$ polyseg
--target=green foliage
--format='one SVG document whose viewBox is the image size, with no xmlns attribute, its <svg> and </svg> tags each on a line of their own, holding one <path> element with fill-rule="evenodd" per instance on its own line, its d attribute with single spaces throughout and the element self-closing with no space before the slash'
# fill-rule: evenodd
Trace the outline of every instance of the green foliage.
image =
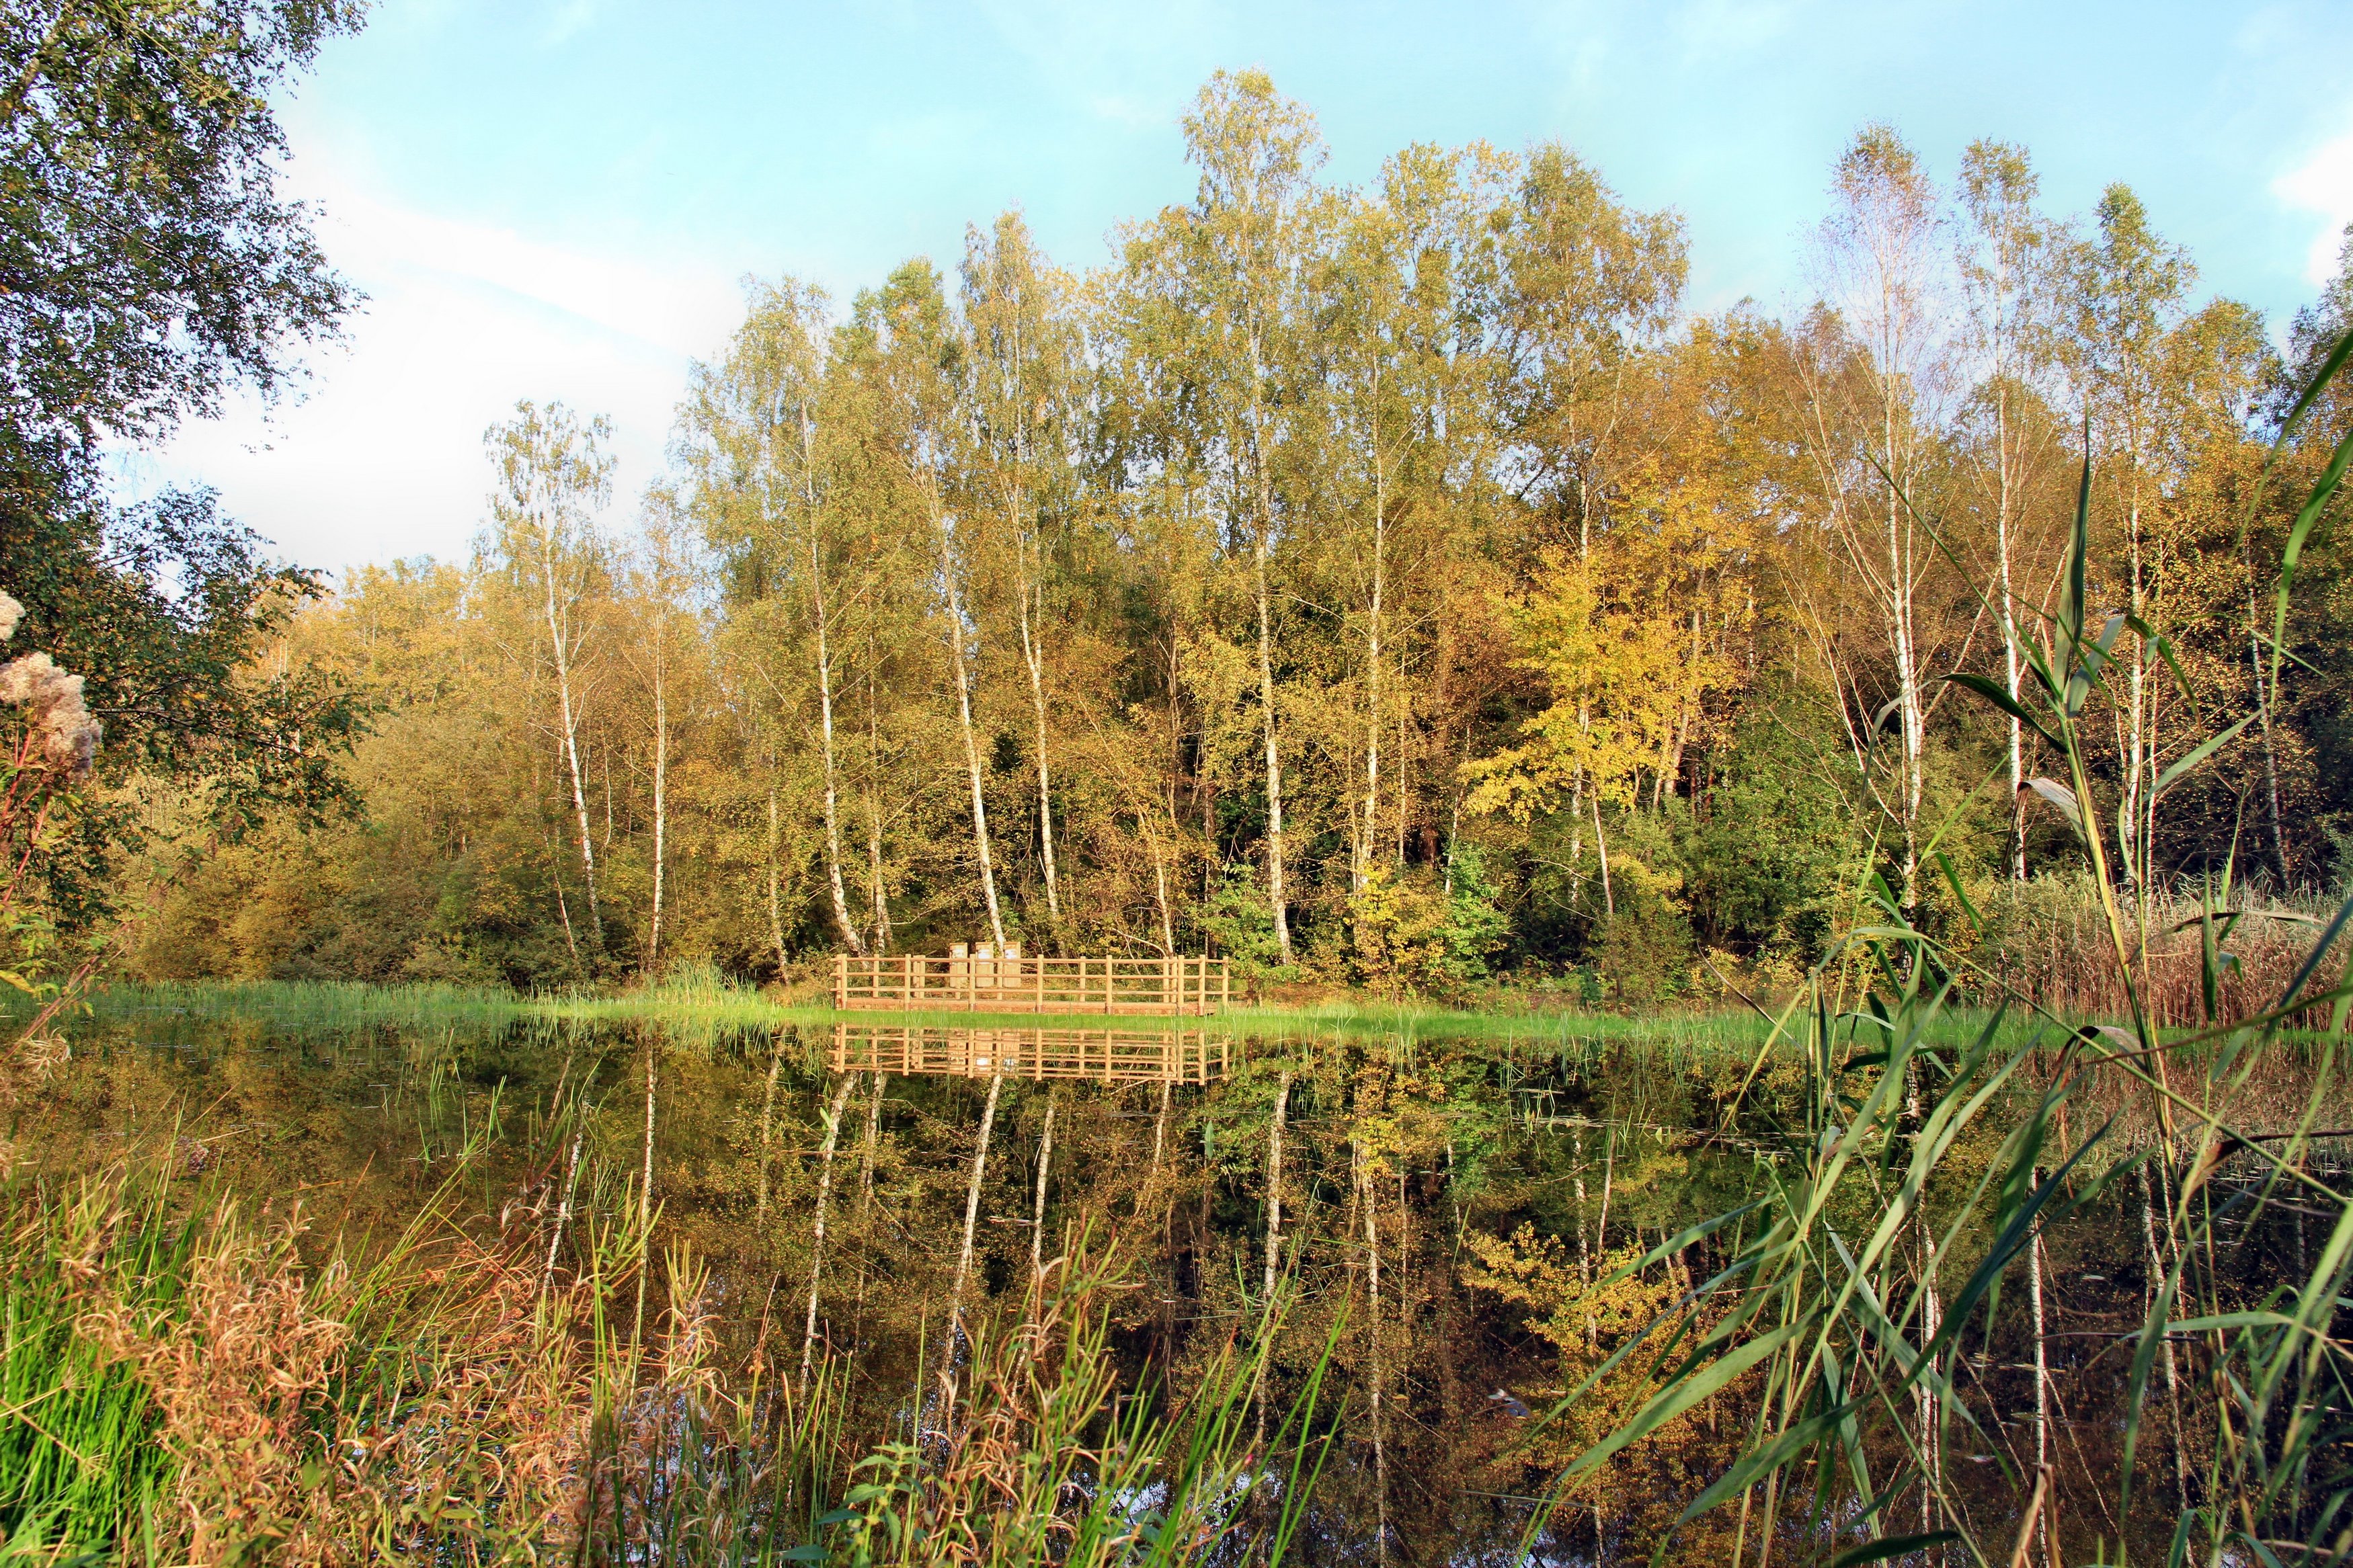
<svg viewBox="0 0 2353 1568">
<path fill-rule="evenodd" d="M 347 0 L 240 0 L 196 8 L 158 0 L 96 5 L 11 0 L 0 8 L 0 52 L 12 63 L 0 108 L 0 268 L 19 303 L 0 313 L 8 370 L 1 427 L 10 469 L 38 453 L 79 465 L 96 455 L 70 450 L 99 435 L 154 437 L 185 416 L 210 413 L 232 378 L 269 391 L 283 377 L 282 344 L 329 332 L 353 296 L 325 267 L 303 209 L 281 197 L 278 181 L 285 147 L 269 97 L 310 64 L 324 37 L 357 27 L 363 7 Z"/>
<path fill-rule="evenodd" d="M 1266 898 L 1250 866 L 1230 863 L 1223 868 L 1218 889 L 1198 916 L 1200 928 L 1217 945 L 1217 951 L 1229 958 L 1240 973 L 1262 976 L 1277 973 L 1285 965 Z"/>
<path fill-rule="evenodd" d="M 1442 932 L 1447 922 L 1448 906 L 1426 876 L 1409 880 L 1398 879 L 1387 867 L 1374 870 L 1348 902 L 1351 977 L 1392 995 L 1403 990 L 1424 991 L 1441 988 L 1448 979 L 1448 950 Z"/>
<path fill-rule="evenodd" d="M 357 26 L 360 7 L 344 0 L 242 0 L 203 7 L 146 0 L 102 4 L 0 3 L 0 52 L 10 63 L 0 110 L 0 275 L 8 279 L 0 340 L 0 586 L 26 607 L 16 646 L 38 648 L 87 682 L 89 704 L 107 730 L 100 763 L 106 780 L 198 782 L 204 832 L 236 837 L 269 812 L 312 820 L 348 803 L 333 765 L 362 721 L 361 708 L 341 680 L 313 667 L 261 672 L 250 661 L 321 586 L 315 575 L 267 562 L 253 536 L 218 516 L 209 492 L 177 493 L 121 511 L 106 499 L 104 442 L 157 440 L 185 418 L 214 413 L 231 384 L 272 394 L 290 373 L 290 352 L 329 334 L 355 297 L 324 265 L 303 210 L 278 187 L 284 145 L 269 101 L 332 34 Z M 142 846 L 150 819 L 132 801 L 85 799 L 61 816 L 58 837 L 34 866 L 37 889 L 68 925 L 90 921 L 109 907 L 111 856 Z"/>
<path fill-rule="evenodd" d="M 1704 814 L 1692 822 L 1678 850 L 1693 922 L 1709 945 L 1746 954 L 1788 954 L 1809 963 L 1821 952 L 1831 933 L 1840 874 L 1853 859 L 1853 809 L 1829 771 L 1829 737 L 1812 732 L 1811 713 L 1801 695 L 1790 692 L 1785 700 L 1744 714 L 1725 753 L 1712 763 L 1719 771 L 1706 798 Z"/>
<path fill-rule="evenodd" d="M 1683 903 L 1681 877 L 1672 872 L 1659 872 L 1634 853 L 1630 841 L 1627 853 L 1612 855 L 1610 885 L 1616 907 L 1600 921 L 1592 949 L 1592 964 L 1613 1003 L 1624 1006 L 1651 1006 L 1681 996 L 1690 988 L 1694 948 L 1691 920 Z"/>
<path fill-rule="evenodd" d="M 1352 979 L 1389 994 L 1406 992 L 1440 995 L 1454 994 L 1489 976 L 1489 961 L 1508 940 L 1508 921 L 1496 906 L 1481 852 L 1474 846 L 1458 844 L 1451 867 L 1451 892 L 1434 873 L 1419 872 L 1400 877 L 1386 867 L 1374 869 L 1348 902 L 1349 963 Z"/>
<path fill-rule="evenodd" d="M 1509 922 L 1497 905 L 1497 891 L 1489 879 L 1485 852 L 1476 845 L 1458 840 L 1452 847 L 1447 872 L 1450 884 L 1445 920 L 1440 929 L 1450 975 L 1459 983 L 1468 984 L 1488 978 L 1490 962 L 1508 941 Z"/>
</svg>

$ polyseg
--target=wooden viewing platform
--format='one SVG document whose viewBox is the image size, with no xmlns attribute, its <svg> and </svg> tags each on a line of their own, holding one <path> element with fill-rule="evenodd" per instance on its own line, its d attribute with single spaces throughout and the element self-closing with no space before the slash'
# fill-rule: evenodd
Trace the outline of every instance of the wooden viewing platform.
<svg viewBox="0 0 2353 1568">
<path fill-rule="evenodd" d="M 1092 1030 L 1042 1026 L 988 1029 L 934 1028 L 836 1024 L 834 1027 L 828 1064 L 835 1072 L 874 1071 L 904 1075 L 1004 1076 L 1044 1079 L 1090 1080 L 1105 1084 L 1145 1082 L 1205 1084 L 1228 1076 L 1232 1068 L 1233 1041 L 1201 1030 Z"/>
<path fill-rule="evenodd" d="M 835 955 L 831 1005 L 838 1010 L 950 1010 L 1049 1014 L 1204 1016 L 1231 1001 L 1228 960 L 1200 956 L 1144 958 L 1023 956 L 1016 947 L 996 955 L 987 946 L 969 953 L 960 945 L 946 957 L 909 954 L 881 956 Z"/>
</svg>

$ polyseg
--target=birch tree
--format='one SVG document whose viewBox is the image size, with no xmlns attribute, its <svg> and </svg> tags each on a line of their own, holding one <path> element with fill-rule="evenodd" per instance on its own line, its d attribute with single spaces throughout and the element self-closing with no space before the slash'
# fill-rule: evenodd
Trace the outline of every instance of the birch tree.
<svg viewBox="0 0 2353 1568">
<path fill-rule="evenodd" d="M 1297 476 L 1286 472 L 1300 430 L 1303 340 L 1308 331 L 1304 265 L 1324 237 L 1324 209 L 1312 179 L 1325 156 L 1312 115 L 1280 95 L 1263 71 L 1213 76 L 1184 121 L 1187 158 L 1199 173 L 1195 205 L 1172 217 L 1184 264 L 1183 290 L 1191 314 L 1204 448 L 1211 458 L 1232 545 L 1247 557 L 1264 772 L 1268 906 L 1282 962 L 1293 960 L 1284 807 L 1284 756 L 1276 677 L 1277 612 L 1274 556 L 1286 531 L 1303 523 Z"/>
<path fill-rule="evenodd" d="M 1959 185 L 1969 226 L 1960 265 L 1969 300 L 1971 340 L 1983 367 L 1983 395 L 1991 416 L 1994 552 L 2005 690 L 2016 701 L 2021 668 L 2019 621 L 2018 546 L 2031 466 L 2041 452 L 2040 431 L 2024 408 L 2049 358 L 2049 324 L 2056 236 L 2033 209 L 2039 183 L 2022 148 L 1981 139 L 1964 153 Z M 2013 716 L 2006 722 L 2010 810 L 2010 875 L 2018 881 L 2026 878 L 2024 790 L 2026 780 L 2022 724 Z"/>
<path fill-rule="evenodd" d="M 545 407 L 522 400 L 511 420 L 492 426 L 484 437 L 499 478 L 491 503 L 491 551 L 513 586 L 533 605 L 546 638 L 542 646 L 555 698 L 556 731 L 571 797 L 594 952 L 601 959 L 604 944 L 595 843 L 592 839 L 579 742 L 583 703 L 583 658 L 595 626 L 591 602 L 604 583 L 607 565 L 596 518 L 611 497 L 610 422 L 598 416 L 584 423 L 560 402 Z"/>
<path fill-rule="evenodd" d="M 851 953 L 867 951 L 848 903 L 843 868 L 839 749 L 836 730 L 834 616 L 828 590 L 836 549 L 828 521 L 823 293 L 812 287 L 786 280 L 752 284 L 746 319 L 720 363 L 693 367 L 688 400 L 681 410 L 681 456 L 694 484 L 692 499 L 736 599 L 765 604 L 777 616 L 772 635 L 782 634 L 797 619 L 807 634 L 807 658 L 817 696 L 826 879 L 833 925 Z M 786 694 L 771 690 L 769 700 L 782 703 Z"/>
<path fill-rule="evenodd" d="M 642 611 L 642 635 L 634 640 L 627 654 L 647 691 L 653 754 L 650 768 L 652 816 L 651 883 L 644 963 L 650 973 L 660 959 L 669 851 L 670 793 L 673 695 L 678 684 L 683 637 L 681 622 L 692 616 L 694 564 L 673 494 L 659 490 L 647 499 L 631 595 Z"/>
<path fill-rule="evenodd" d="M 1834 212 L 1821 227 L 1818 250 L 1826 300 L 1838 316 L 1838 342 L 1848 351 L 1842 367 L 1810 362 L 1806 384 L 1810 427 L 1834 551 L 1877 613 L 1893 696 L 1881 712 L 1894 720 L 1900 748 L 1892 811 L 1901 841 L 1900 889 L 1905 910 L 1915 908 L 1919 891 L 1920 828 L 1926 795 L 1927 637 L 1923 625 L 1922 594 L 1937 559 L 1923 519 L 1920 490 L 1936 437 L 1949 381 L 1939 197 L 1915 153 L 1886 126 L 1871 126 L 1854 138 L 1833 175 Z M 1876 713 L 1866 720 L 1868 736 L 1883 722 Z"/>
<path fill-rule="evenodd" d="M 2127 185 L 2108 187 L 2095 211 L 2096 233 L 2073 253 L 2070 283 L 2071 339 L 2066 351 L 2093 440 L 2102 453 L 2106 509 L 2123 533 L 2123 606 L 2144 625 L 2155 624 L 2152 593 L 2160 542 L 2155 535 L 2162 487 L 2159 458 L 2167 410 L 2167 339 L 2196 273 L 2186 254 L 2157 235 L 2144 205 Z M 2125 654 L 2125 700 L 2118 716 L 2119 822 L 2128 825 L 2120 845 L 2127 878 L 2143 889 L 2152 873 L 2157 722 L 2147 640 L 2136 635 Z"/>
<path fill-rule="evenodd" d="M 969 232 L 962 271 L 963 320 L 966 344 L 965 411 L 975 510 L 995 512 L 998 551 L 1011 568 L 1012 610 L 1030 712 L 1040 874 L 1050 918 L 1059 929 L 1064 918 L 1057 853 L 1049 700 L 1050 639 L 1057 635 L 1060 616 L 1050 593 L 1054 574 L 1048 543 L 1049 518 L 1071 503 L 1069 444 L 1080 342 L 1067 303 L 1069 282 L 1042 261 L 1018 214 L 1006 214 L 988 236 Z"/>
<path fill-rule="evenodd" d="M 925 260 L 903 264 L 871 303 L 885 345 L 881 368 L 888 390 L 892 435 L 934 546 L 933 568 L 969 799 L 972 844 L 991 941 L 1001 953 L 1008 941 L 988 821 L 985 771 L 976 710 L 980 647 L 969 582 L 974 564 L 976 527 L 959 512 L 956 464 L 959 381 L 965 371 L 959 339 L 938 274 Z"/>
</svg>

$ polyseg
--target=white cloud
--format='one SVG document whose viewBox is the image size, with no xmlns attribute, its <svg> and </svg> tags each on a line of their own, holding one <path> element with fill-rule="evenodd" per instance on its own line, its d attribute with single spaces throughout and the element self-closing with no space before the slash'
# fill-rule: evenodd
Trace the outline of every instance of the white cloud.
<svg viewBox="0 0 2353 1568">
<path fill-rule="evenodd" d="M 2316 284 L 2326 282 L 2335 274 L 2345 226 L 2353 221 L 2353 130 L 2348 130 L 2316 145 L 2302 161 L 2272 182 L 2273 194 L 2292 208 L 2318 215 L 2323 221 L 2308 249 L 2306 261 L 2306 279 Z"/>
<path fill-rule="evenodd" d="M 665 440 L 691 359 L 717 352 L 741 307 L 733 279 L 711 266 L 586 251 L 344 193 L 330 195 L 320 236 L 329 257 L 371 296 L 365 310 L 347 324 L 347 344 L 318 357 L 309 396 L 266 420 L 258 406 L 237 405 L 221 420 L 188 427 L 163 451 L 125 462 L 133 488 L 203 482 L 220 489 L 225 510 L 273 541 L 292 560 L 332 569 L 417 552 L 462 555 L 482 518 L 491 475 L 480 439 L 523 396 L 613 416 L 619 511 L 660 471 Z"/>
</svg>

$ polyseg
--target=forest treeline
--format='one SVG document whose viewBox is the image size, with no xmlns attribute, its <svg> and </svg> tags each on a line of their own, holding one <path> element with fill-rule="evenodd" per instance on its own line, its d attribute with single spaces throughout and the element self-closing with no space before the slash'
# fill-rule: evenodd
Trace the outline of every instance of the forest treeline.
<svg viewBox="0 0 2353 1568">
<path fill-rule="evenodd" d="M 575 983 L 693 962 L 765 977 L 815 955 L 1018 941 L 1033 951 L 1223 952 L 1261 970 L 1444 991 L 1504 970 L 1631 999 L 1671 994 L 1712 972 L 1803 963 L 1873 889 L 1922 923 L 2066 905 L 2083 855 L 2035 734 L 1945 679 L 1958 671 L 2017 690 L 2021 646 L 2044 636 L 2078 497 L 2087 483 L 2094 606 L 2132 621 L 2094 732 L 2126 879 L 2149 900 L 2228 868 L 2280 893 L 2334 883 L 2353 789 L 2346 699 L 2353 613 L 2327 524 L 2300 564 L 2294 617 L 2275 623 L 2269 594 L 2303 477 L 2263 473 L 2288 385 L 2353 318 L 2347 272 L 2275 339 L 2253 308 L 2200 295 L 2192 261 L 2122 184 L 2080 218 L 2047 213 L 2024 150 L 1980 141 L 1941 177 L 1890 128 L 1865 128 L 1832 168 L 1799 308 L 1692 310 L 1683 220 L 1630 205 L 1567 148 L 1409 147 L 1361 189 L 1329 182 L 1312 115 L 1248 71 L 1212 79 L 1183 123 L 1197 196 L 1119 229 L 1108 265 L 1077 275 L 1043 256 L 1018 213 L 970 231 L 953 275 L 919 258 L 843 302 L 794 279 L 752 282 L 734 337 L 691 376 L 663 479 L 617 519 L 607 426 L 559 405 L 523 405 L 487 437 L 497 485 L 473 558 L 371 566 L 274 629 L 257 678 L 347 692 L 370 711 L 341 810 L 269 816 L 227 837 L 196 786 L 121 776 L 153 847 L 120 868 L 120 904 L 152 903 L 135 957 L 147 973 Z M 2285 460 L 2316 463 L 2353 413 L 2339 401 Z M 2216 764 L 2174 784 L 2168 768 L 2228 731 Z"/>
</svg>

